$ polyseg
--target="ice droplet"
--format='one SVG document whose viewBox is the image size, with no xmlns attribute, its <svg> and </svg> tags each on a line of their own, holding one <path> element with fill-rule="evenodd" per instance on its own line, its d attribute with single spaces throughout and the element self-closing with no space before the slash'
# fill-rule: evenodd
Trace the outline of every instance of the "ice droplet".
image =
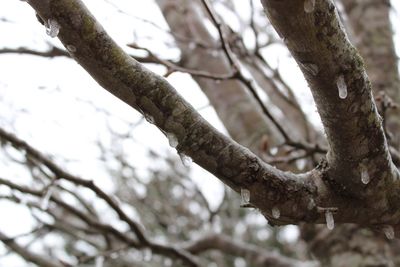
<svg viewBox="0 0 400 267">
<path fill-rule="evenodd" d="M 339 96 L 341 99 L 345 99 L 347 96 L 347 86 L 343 75 L 340 75 L 337 79 L 336 83 L 337 85 Z"/>
<path fill-rule="evenodd" d="M 303 158 L 304 159 L 300 159 L 296 161 L 296 166 L 298 170 L 302 170 L 306 167 L 307 163 L 307 160 Z"/>
<path fill-rule="evenodd" d="M 367 167 L 362 163 L 359 166 L 360 170 L 361 180 L 363 184 L 368 184 L 370 182 L 370 178 Z"/>
<path fill-rule="evenodd" d="M 97 256 L 95 260 L 95 267 L 103 267 L 104 263 L 104 256 Z"/>
<path fill-rule="evenodd" d="M 270 155 L 276 155 L 278 152 L 278 148 L 276 147 L 272 147 L 269 151 Z"/>
<path fill-rule="evenodd" d="M 319 72 L 319 69 L 317 65 L 312 63 L 301 63 L 302 66 L 306 71 L 307 72 L 313 76 L 317 76 Z"/>
<path fill-rule="evenodd" d="M 249 204 L 250 200 L 250 191 L 247 189 L 241 189 L 241 203 L 242 205 L 246 205 Z"/>
<path fill-rule="evenodd" d="M 178 145 L 178 140 L 176 136 L 172 133 L 167 133 L 167 137 L 169 142 L 169 144 L 172 148 L 176 148 Z"/>
<path fill-rule="evenodd" d="M 383 227 L 383 231 L 387 239 L 391 240 L 394 239 L 395 235 L 393 227 L 389 225 Z"/>
<path fill-rule="evenodd" d="M 332 212 L 328 210 L 328 211 L 325 212 L 325 216 L 327 227 L 329 230 L 333 230 L 334 228 L 334 220 Z"/>
<path fill-rule="evenodd" d="M 276 219 L 278 219 L 280 216 L 280 211 L 277 207 L 273 207 L 272 210 L 272 217 Z"/>
<path fill-rule="evenodd" d="M 50 185 L 47 190 L 45 195 L 42 197 L 41 201 L 40 206 L 42 210 L 47 210 L 49 206 L 50 200 L 51 197 L 54 191 L 54 186 Z"/>
<path fill-rule="evenodd" d="M 307 13 L 312 13 L 314 11 L 315 5 L 315 0 L 305 0 L 304 3 L 304 11 Z"/>
<path fill-rule="evenodd" d="M 60 27 L 60 26 L 56 20 L 54 19 L 48 19 L 48 21 L 46 27 L 46 31 L 47 35 L 48 35 L 53 38 L 57 37 L 59 33 Z"/>
<path fill-rule="evenodd" d="M 190 167 L 190 166 L 192 162 L 192 158 L 183 153 L 179 153 L 180 158 L 182 163 L 185 167 Z"/>
<path fill-rule="evenodd" d="M 72 53 L 76 52 L 76 47 L 72 45 L 67 45 L 66 47 L 68 51 Z"/>
<path fill-rule="evenodd" d="M 312 198 L 311 197 L 307 205 L 307 209 L 310 210 L 314 209 L 316 205 L 315 202 L 316 201 Z"/>
</svg>

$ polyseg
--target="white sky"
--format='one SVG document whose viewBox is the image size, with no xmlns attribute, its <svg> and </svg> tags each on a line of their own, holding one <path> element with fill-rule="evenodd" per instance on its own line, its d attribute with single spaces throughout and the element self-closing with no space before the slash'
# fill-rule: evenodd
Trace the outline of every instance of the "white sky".
<svg viewBox="0 0 400 267">
<path fill-rule="evenodd" d="M 126 121 L 134 123 L 140 119 L 140 114 L 99 87 L 85 71 L 72 60 L 64 58 L 47 59 L 33 56 L 0 55 L 0 126 L 17 133 L 22 138 L 41 150 L 54 155 L 73 172 L 88 178 L 96 176 L 96 182 L 104 188 L 112 188 L 112 183 L 97 160 L 100 152 L 95 143 L 97 139 L 108 140 L 106 119 L 85 103 L 89 101 L 115 115 L 116 119 L 111 120 L 111 127 L 116 131 L 126 132 Z M 167 26 L 153 1 L 133 0 L 109 0 L 128 14 L 123 14 L 116 10 L 111 3 L 101 0 L 85 0 L 86 5 L 116 41 L 129 52 L 134 52 L 123 45 L 136 40 L 159 54 L 175 58 L 179 53 L 161 41 L 173 42 L 163 31 L 142 21 L 149 18 L 165 30 Z M 60 41 L 48 37 L 43 26 L 38 23 L 33 11 L 25 2 L 13 0 L 0 0 L 0 18 L 6 18 L 9 22 L 0 22 L 0 47 L 17 47 L 24 46 L 35 49 L 46 50 L 48 42 L 61 47 Z M 153 164 L 146 159 L 147 149 L 151 148 L 164 155 L 175 153 L 164 136 L 156 127 L 143 122 L 134 131 L 134 142 L 124 143 L 124 148 L 129 154 L 129 159 L 144 170 L 142 175 L 146 175 L 146 168 Z M 318 122 L 307 85 L 294 62 L 281 47 L 274 46 L 269 49 L 271 64 L 285 71 L 281 73 L 301 98 L 308 115 Z M 26 209 L 0 200 L 0 212 L 8 214 L 0 219 L 0 230 L 12 235 L 29 231 L 32 226 Z M 176 73 L 167 78 L 187 100 L 196 108 L 204 107 L 208 101 L 188 75 Z M 212 204 L 217 205 L 223 188 L 218 180 L 194 164 L 191 168 L 193 179 L 197 181 Z M 24 182 L 30 176 L 23 171 L 10 168 L 0 156 L 0 177 L 11 178 Z M 204 108 L 199 112 L 221 131 L 226 132 L 212 108 Z M 26 266 L 11 256 L 0 259 L 2 266 Z M 395 26 L 400 24 L 399 14 L 393 11 L 392 18 Z M 396 27 L 396 48 L 400 51 L 399 33 Z M 396 10 L 400 10 L 400 1 L 391 1 Z M 150 67 L 154 71 L 162 73 L 163 67 Z M 243 0 L 236 0 L 237 5 L 242 5 Z M 6 190 L 0 186 L 0 194 Z"/>
</svg>

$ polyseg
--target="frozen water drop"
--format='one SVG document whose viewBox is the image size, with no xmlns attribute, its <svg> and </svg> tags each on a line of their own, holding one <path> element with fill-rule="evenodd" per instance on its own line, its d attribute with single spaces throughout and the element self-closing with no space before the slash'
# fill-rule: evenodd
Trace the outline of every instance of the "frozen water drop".
<svg viewBox="0 0 400 267">
<path fill-rule="evenodd" d="M 383 231 L 387 239 L 391 240 L 394 239 L 395 235 L 393 227 L 389 225 L 383 227 Z"/>
<path fill-rule="evenodd" d="M 247 189 L 241 189 L 241 203 L 242 205 L 246 205 L 250 203 L 250 191 Z"/>
<path fill-rule="evenodd" d="M 278 148 L 276 147 L 272 147 L 269 151 L 270 155 L 276 155 L 278 152 Z"/>
<path fill-rule="evenodd" d="M 272 210 L 272 217 L 276 219 L 278 219 L 280 216 L 280 211 L 277 207 L 273 207 Z"/>
<path fill-rule="evenodd" d="M 307 163 L 307 160 L 303 158 L 304 159 L 300 159 L 296 161 L 296 166 L 298 170 L 302 170 L 306 167 Z"/>
<path fill-rule="evenodd" d="M 190 167 L 190 166 L 192 162 L 192 158 L 188 156 L 183 153 L 179 153 L 180 158 L 182 163 L 185 167 Z"/>
<path fill-rule="evenodd" d="M 333 230 L 334 228 L 334 218 L 332 212 L 328 210 L 328 211 L 325 212 L 325 216 L 327 228 L 330 230 Z"/>
<path fill-rule="evenodd" d="M 340 75 L 337 79 L 336 83 L 337 85 L 339 96 L 341 99 L 345 99 L 347 96 L 347 86 L 343 75 Z"/>
<path fill-rule="evenodd" d="M 178 145 L 178 140 L 176 136 L 172 133 L 167 133 L 167 137 L 169 142 L 169 144 L 172 148 L 176 148 Z"/>
<path fill-rule="evenodd" d="M 307 205 L 307 209 L 310 210 L 314 209 L 316 207 L 315 200 L 312 198 L 311 197 Z"/>
<path fill-rule="evenodd" d="M 361 163 L 359 167 L 360 168 L 360 172 L 361 180 L 363 184 L 368 184 L 370 182 L 370 178 L 367 167 L 363 164 Z"/>
<path fill-rule="evenodd" d="M 47 210 L 49 206 L 50 200 L 51 197 L 54 191 L 54 186 L 49 186 L 47 190 L 45 195 L 42 197 L 41 201 L 40 206 L 42 210 Z"/>
<path fill-rule="evenodd" d="M 97 256 L 95 259 L 95 267 L 103 267 L 104 263 L 104 256 Z"/>
<path fill-rule="evenodd" d="M 47 35 L 48 35 L 53 38 L 57 37 L 59 33 L 60 27 L 60 26 L 56 20 L 54 19 L 48 19 L 48 21 L 46 27 L 46 31 Z"/>
<path fill-rule="evenodd" d="M 317 76 L 319 72 L 319 69 L 317 65 L 312 63 L 301 63 L 302 67 L 306 70 L 306 72 L 312 75 L 313 76 Z"/>
<path fill-rule="evenodd" d="M 68 51 L 72 53 L 76 52 L 76 47 L 72 45 L 67 45 L 66 47 Z"/>
<path fill-rule="evenodd" d="M 304 3 L 304 11 L 307 13 L 312 13 L 314 11 L 315 7 L 315 0 L 305 0 Z"/>
</svg>

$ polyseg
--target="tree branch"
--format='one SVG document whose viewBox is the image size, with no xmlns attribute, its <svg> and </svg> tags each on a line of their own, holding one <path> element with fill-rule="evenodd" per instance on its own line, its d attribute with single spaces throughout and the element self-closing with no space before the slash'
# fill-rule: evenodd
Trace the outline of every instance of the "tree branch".
<svg viewBox="0 0 400 267">
<path fill-rule="evenodd" d="M 65 46 L 74 47 L 73 57 L 88 71 L 97 82 L 110 92 L 131 106 L 142 112 L 147 117 L 168 136 L 171 142 L 177 149 L 179 153 L 183 153 L 189 156 L 198 164 L 215 175 L 226 184 L 238 192 L 245 188 L 251 191 L 251 203 L 257 207 L 274 221 L 271 215 L 272 207 L 277 206 L 282 208 L 282 215 L 279 220 L 283 223 L 295 222 L 307 218 L 310 211 L 306 208 L 310 199 L 316 192 L 312 182 L 306 182 L 308 176 L 299 177 L 290 173 L 284 173 L 263 162 L 249 151 L 218 132 L 197 113 L 176 91 L 165 79 L 151 72 L 126 54 L 109 37 L 101 26 L 89 12 L 80 1 L 68 1 L 64 0 L 50 1 L 29 0 L 30 4 L 38 13 L 44 21 L 53 20 L 60 24 L 59 38 Z M 286 207 L 293 207 L 294 203 L 300 208 L 294 210 Z"/>
<path fill-rule="evenodd" d="M 194 254 L 204 253 L 205 251 L 215 249 L 227 254 L 245 258 L 251 260 L 251 263 L 260 267 L 264 266 L 285 267 L 315 267 L 320 266 L 315 262 L 302 262 L 288 258 L 276 252 L 272 252 L 250 244 L 234 240 L 226 235 L 212 233 L 191 242 L 185 246 L 184 245 L 185 250 L 189 251 Z"/>
<path fill-rule="evenodd" d="M 398 172 L 391 159 L 379 115 L 371 93 L 371 84 L 366 74 L 363 61 L 357 51 L 350 43 L 339 20 L 335 7 L 331 0 L 311 1 L 298 0 L 294 1 L 285 0 L 281 1 L 262 0 L 266 12 L 276 30 L 283 38 L 293 56 L 298 63 L 308 82 L 311 89 L 328 138 L 330 150 L 328 154 L 328 165 L 326 169 L 325 181 L 339 194 L 362 200 L 364 205 L 368 206 L 378 214 L 391 213 L 388 202 L 397 199 L 399 185 Z M 387 190 L 376 190 L 383 187 Z M 375 218 L 364 218 L 370 220 Z"/>
<path fill-rule="evenodd" d="M 66 266 L 57 261 L 48 259 L 46 256 L 37 254 L 32 252 L 18 244 L 16 241 L 10 238 L 0 231 L 0 241 L 2 242 L 13 251 L 29 262 L 31 262 L 39 266 L 46 267 L 64 267 Z"/>
</svg>

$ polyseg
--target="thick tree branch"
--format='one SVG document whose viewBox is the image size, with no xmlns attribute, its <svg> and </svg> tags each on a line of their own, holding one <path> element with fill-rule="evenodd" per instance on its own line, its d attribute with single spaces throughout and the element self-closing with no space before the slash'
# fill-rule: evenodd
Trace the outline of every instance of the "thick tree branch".
<svg viewBox="0 0 400 267">
<path fill-rule="evenodd" d="M 310 86 L 327 135 L 330 148 L 325 179 L 338 194 L 362 200 L 362 204 L 379 214 L 394 213 L 391 203 L 397 202 L 399 186 L 398 171 L 392 162 L 382 127 L 382 123 L 371 93 L 371 84 L 366 74 L 363 62 L 357 51 L 350 43 L 339 20 L 335 7 L 331 0 L 313 1 L 305 1 L 299 0 L 293 1 L 285 0 L 281 1 L 261 0 L 271 22 L 277 31 L 284 39 L 288 47 L 304 74 Z M 364 220 L 376 220 L 376 218 L 364 218 Z"/>
<path fill-rule="evenodd" d="M 328 135 L 331 150 L 328 156 L 328 164 L 322 164 L 315 170 L 301 176 L 278 170 L 263 162 L 249 151 L 218 132 L 208 123 L 184 100 L 166 80 L 148 70 L 121 50 L 109 37 L 80 1 L 57 0 L 39 1 L 30 0 L 30 3 L 44 20 L 56 21 L 60 28 L 59 37 L 65 46 L 74 48 L 73 56 L 104 88 L 144 114 L 146 118 L 164 132 L 178 152 L 192 157 L 195 162 L 213 174 L 237 192 L 249 190 L 251 202 L 244 206 L 255 206 L 268 218 L 270 223 L 283 224 L 296 223 L 300 221 L 320 223 L 325 221 L 325 214 L 330 215 L 332 211 L 338 211 L 334 218 L 339 222 L 353 222 L 365 225 L 397 225 L 400 215 L 396 211 L 398 207 L 398 172 L 391 162 L 381 125 L 371 95 L 369 83 L 362 65 L 362 61 L 354 49 L 348 42 L 338 23 L 334 7 L 330 1 L 319 1 L 313 14 L 304 13 L 303 2 L 296 1 L 264 2 L 273 23 L 277 25 L 278 31 L 287 35 L 288 46 L 302 67 L 311 86 Z M 361 190 L 361 175 L 359 169 L 361 163 L 367 163 L 368 173 L 372 178 L 365 190 Z M 348 96 L 345 100 L 338 97 L 336 82 L 343 74 L 348 90 Z M 382 184 L 387 190 L 375 191 Z M 352 209 L 358 207 L 357 213 Z M 349 111 L 354 117 L 348 116 Z"/>
</svg>

